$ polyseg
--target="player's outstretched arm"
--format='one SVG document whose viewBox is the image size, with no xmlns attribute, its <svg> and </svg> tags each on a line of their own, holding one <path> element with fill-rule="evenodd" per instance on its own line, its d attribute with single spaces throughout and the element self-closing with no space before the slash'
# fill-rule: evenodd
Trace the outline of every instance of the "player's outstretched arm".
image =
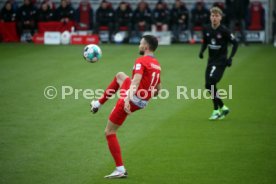
<svg viewBox="0 0 276 184">
<path fill-rule="evenodd" d="M 142 75 L 140 74 L 135 74 L 133 77 L 132 81 L 131 82 L 130 88 L 129 89 L 128 94 L 124 101 L 125 101 L 125 103 L 124 110 L 129 114 L 131 113 L 130 109 L 130 105 L 129 103 L 130 99 L 132 99 L 138 88 L 140 84 L 142 77 Z"/>
<path fill-rule="evenodd" d="M 232 64 L 232 59 L 236 53 L 238 48 L 238 43 L 233 34 L 230 34 L 229 39 L 229 40 L 232 45 L 232 49 L 230 55 L 227 60 L 227 65 L 229 68 Z"/>
<path fill-rule="evenodd" d="M 206 51 L 207 45 L 204 31 L 203 33 L 204 37 L 203 35 L 203 40 L 200 51 L 199 56 L 200 59 L 203 59 L 204 56 L 203 56 L 205 49 Z"/>
<path fill-rule="evenodd" d="M 231 40 L 231 42 L 233 46 L 232 45 L 232 50 L 230 55 L 229 58 L 233 58 L 237 51 L 238 47 L 238 43 L 236 39 L 232 39 L 234 40 Z"/>
<path fill-rule="evenodd" d="M 138 88 L 140 84 L 141 78 L 142 80 L 142 75 L 140 74 L 136 74 L 133 76 L 133 80 L 132 78 L 131 84 L 129 89 L 129 93 L 128 95 L 129 99 L 132 99 Z"/>
</svg>

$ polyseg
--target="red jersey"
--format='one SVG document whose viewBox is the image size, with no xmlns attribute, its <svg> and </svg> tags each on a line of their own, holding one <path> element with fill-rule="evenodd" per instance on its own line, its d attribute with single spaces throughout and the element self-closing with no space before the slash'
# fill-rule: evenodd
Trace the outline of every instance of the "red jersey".
<svg viewBox="0 0 276 184">
<path fill-rule="evenodd" d="M 153 93 L 156 88 L 156 86 L 161 82 L 160 78 L 161 68 L 159 63 L 155 57 L 147 55 L 148 56 L 143 56 L 136 59 L 133 69 L 132 77 L 132 79 L 135 74 L 141 74 L 142 76 L 141 82 L 135 95 L 140 98 L 144 100 L 148 100 L 153 97 L 154 93 Z"/>
</svg>

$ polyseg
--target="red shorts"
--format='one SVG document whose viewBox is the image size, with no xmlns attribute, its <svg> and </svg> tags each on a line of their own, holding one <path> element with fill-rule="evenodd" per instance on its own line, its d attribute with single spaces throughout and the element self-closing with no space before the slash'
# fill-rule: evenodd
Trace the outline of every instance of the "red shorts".
<svg viewBox="0 0 276 184">
<path fill-rule="evenodd" d="M 121 87 L 120 92 L 120 98 L 117 102 L 111 113 L 109 117 L 109 120 L 113 123 L 117 125 L 122 125 L 126 118 L 127 118 L 128 114 L 125 112 L 124 107 L 124 98 L 126 97 L 126 93 L 129 88 L 131 84 L 131 80 L 128 76 L 128 78 L 126 78 Z M 131 102 L 130 103 L 130 108 L 131 112 L 133 112 L 140 109 L 139 107 L 135 105 Z"/>
</svg>

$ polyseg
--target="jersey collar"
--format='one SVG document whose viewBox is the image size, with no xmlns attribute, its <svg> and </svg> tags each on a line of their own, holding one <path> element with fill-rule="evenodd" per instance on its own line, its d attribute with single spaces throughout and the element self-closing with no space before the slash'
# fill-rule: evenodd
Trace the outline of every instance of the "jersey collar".
<svg viewBox="0 0 276 184">
<path fill-rule="evenodd" d="M 146 55 L 145 56 L 153 57 L 154 59 L 154 54 L 148 54 Z"/>
</svg>

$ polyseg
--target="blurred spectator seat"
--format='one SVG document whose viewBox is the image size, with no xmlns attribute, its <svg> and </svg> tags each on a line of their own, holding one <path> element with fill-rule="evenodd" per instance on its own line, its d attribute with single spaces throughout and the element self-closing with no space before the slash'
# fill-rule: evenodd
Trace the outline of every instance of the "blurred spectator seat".
<svg viewBox="0 0 276 184">
<path fill-rule="evenodd" d="M 52 22 L 39 22 L 38 25 L 38 32 L 40 33 L 44 33 L 46 31 L 57 31 L 62 32 L 68 30 L 66 31 L 71 31 L 72 27 L 74 27 L 74 23 L 73 21 L 69 21 L 69 22 L 65 24 L 65 23 L 54 21 L 50 21 Z"/>
<path fill-rule="evenodd" d="M 155 6 L 152 13 L 152 25 L 151 27 L 153 32 L 158 31 L 166 31 L 168 30 L 169 20 L 169 10 L 167 4 L 161 1 L 158 1 Z"/>
<path fill-rule="evenodd" d="M 99 26 L 99 36 L 101 41 L 104 42 L 108 42 L 110 40 L 109 35 L 109 27 L 107 26 Z"/>
<path fill-rule="evenodd" d="M 131 35 L 132 27 L 132 18 L 133 12 L 131 7 L 130 4 L 124 1 L 121 1 L 117 8 L 115 12 L 116 21 L 115 22 L 115 36 L 116 36 L 117 33 L 122 32 L 119 34 L 123 34 L 127 37 L 129 37 Z M 116 37 L 113 38 L 118 38 L 118 36 Z"/>
<path fill-rule="evenodd" d="M 209 11 L 206 7 L 204 2 L 202 1 L 197 1 L 194 8 L 191 11 L 191 30 L 191 34 L 190 41 L 189 42 L 193 44 L 194 43 L 203 41 L 202 40 L 202 36 L 201 31 L 205 25 L 209 23 L 210 18 L 209 17 L 210 12 Z"/>
<path fill-rule="evenodd" d="M 76 25 L 76 29 L 79 30 L 88 30 L 92 28 L 93 24 L 93 11 L 90 3 L 88 2 L 90 1 L 81 1 L 77 10 L 77 20 L 78 24 Z"/>
<path fill-rule="evenodd" d="M 248 29 L 251 30 L 263 30 L 264 28 L 264 9 L 261 3 L 262 2 L 252 2 L 249 9 L 249 25 Z"/>
<path fill-rule="evenodd" d="M 100 26 L 99 29 L 99 31 L 108 31 L 109 29 L 109 27 L 107 26 Z"/>
<path fill-rule="evenodd" d="M 19 41 L 19 37 L 17 33 L 16 24 L 15 22 L 0 22 L 0 36 L 2 41 L 5 42 L 15 42 Z"/>
<path fill-rule="evenodd" d="M 119 31 L 128 31 L 128 27 L 126 26 L 120 26 L 119 29 Z"/>
<path fill-rule="evenodd" d="M 99 31 L 108 31 L 109 29 L 109 27 L 107 26 L 99 26 Z M 112 3 L 105 1 L 107 3 L 107 7 L 108 9 L 112 9 L 113 11 L 113 8 Z M 113 14 L 113 16 L 114 16 L 114 15 Z"/>
<path fill-rule="evenodd" d="M 133 18 L 133 25 L 135 36 L 137 38 L 141 36 L 142 32 L 147 31 L 148 31 L 151 29 L 152 19 L 152 13 L 148 3 L 144 1 L 142 1 L 138 3 L 136 8 L 133 13 L 132 20 Z"/>
<path fill-rule="evenodd" d="M 214 2 L 213 5 L 215 7 L 219 7 L 224 13 L 225 7 L 225 6 L 223 2 Z"/>
<path fill-rule="evenodd" d="M 193 29 L 195 31 L 202 31 L 203 29 L 203 27 L 201 26 L 194 26 Z"/>
<path fill-rule="evenodd" d="M 99 7 L 96 11 L 96 18 L 95 29 L 95 33 L 98 33 L 102 42 L 107 42 L 112 41 L 112 37 L 115 27 L 114 28 L 115 16 L 115 12 L 113 8 L 111 3 L 107 1 L 102 1 Z"/>
</svg>

